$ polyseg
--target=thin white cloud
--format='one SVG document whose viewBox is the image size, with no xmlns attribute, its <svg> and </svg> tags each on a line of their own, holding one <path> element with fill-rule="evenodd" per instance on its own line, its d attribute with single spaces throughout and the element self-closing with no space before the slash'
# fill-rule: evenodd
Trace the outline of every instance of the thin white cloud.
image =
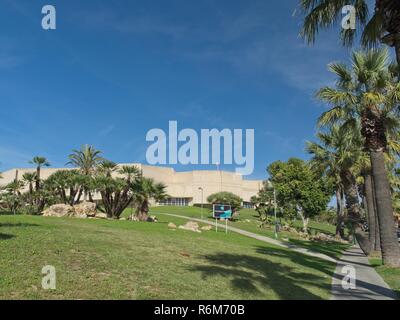
<svg viewBox="0 0 400 320">
<path fill-rule="evenodd" d="M 108 136 L 114 131 L 115 127 L 115 125 L 113 124 L 109 124 L 111 125 L 106 126 L 100 130 L 99 135 L 99 136 L 104 137 Z"/>
<path fill-rule="evenodd" d="M 0 146 L 0 171 L 7 170 L 11 168 L 20 167 L 25 167 L 29 164 L 28 163 L 32 157 L 32 155 L 26 153 L 15 148 L 11 147 Z"/>
</svg>

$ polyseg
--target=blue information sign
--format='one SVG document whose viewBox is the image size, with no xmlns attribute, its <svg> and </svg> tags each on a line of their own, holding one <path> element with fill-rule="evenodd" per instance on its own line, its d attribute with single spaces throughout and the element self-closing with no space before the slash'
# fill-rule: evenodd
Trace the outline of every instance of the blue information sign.
<svg viewBox="0 0 400 320">
<path fill-rule="evenodd" d="M 225 205 L 215 204 L 213 207 L 213 217 L 217 219 L 228 219 L 232 218 L 232 209 L 230 205 Z"/>
</svg>

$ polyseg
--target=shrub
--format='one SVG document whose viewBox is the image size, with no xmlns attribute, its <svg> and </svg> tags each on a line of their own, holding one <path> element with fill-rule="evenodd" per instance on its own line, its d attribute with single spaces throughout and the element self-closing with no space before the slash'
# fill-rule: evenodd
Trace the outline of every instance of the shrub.
<svg viewBox="0 0 400 320">
<path fill-rule="evenodd" d="M 236 212 L 241 209 L 242 205 L 242 199 L 238 196 L 230 192 L 221 192 L 210 195 L 207 199 L 207 201 L 211 204 L 218 204 L 231 205 L 233 213 L 234 212 Z"/>
</svg>

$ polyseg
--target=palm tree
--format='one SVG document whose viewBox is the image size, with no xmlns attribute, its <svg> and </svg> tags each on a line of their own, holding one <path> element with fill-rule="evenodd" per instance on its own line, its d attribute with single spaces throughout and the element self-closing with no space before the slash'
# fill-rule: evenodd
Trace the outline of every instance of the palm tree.
<svg viewBox="0 0 400 320">
<path fill-rule="evenodd" d="M 45 187 L 50 190 L 52 194 L 56 195 L 62 203 L 71 205 L 72 206 L 79 203 L 81 197 L 84 189 L 88 187 L 88 178 L 81 173 L 77 170 L 59 170 L 51 175 L 45 182 Z"/>
<path fill-rule="evenodd" d="M 141 172 L 136 166 L 124 166 L 119 169 L 116 164 L 110 161 L 103 161 L 98 168 L 94 183 L 102 198 L 103 205 L 108 217 L 118 219 L 123 212 L 133 200 L 134 194 L 133 190 L 134 186 L 141 177 Z M 114 178 L 112 175 L 116 171 L 121 177 Z"/>
<path fill-rule="evenodd" d="M 335 187 L 335 193 L 337 205 L 337 219 L 336 236 L 344 239 L 344 234 L 343 225 L 345 217 L 344 198 L 344 189 L 341 177 L 341 172 L 346 169 L 345 166 L 348 165 L 350 169 L 353 164 L 353 157 L 349 157 L 349 152 L 346 151 L 347 146 L 344 145 L 344 139 L 343 139 L 338 126 L 333 126 L 328 133 L 318 132 L 317 137 L 320 142 L 320 144 L 313 142 L 307 142 L 306 149 L 313 157 L 310 162 L 311 167 L 315 170 L 321 172 L 331 180 Z"/>
<path fill-rule="evenodd" d="M 28 173 L 24 173 L 22 177 L 24 182 L 28 184 L 29 188 L 29 195 L 32 196 L 33 194 L 33 184 L 35 183 L 36 179 L 36 173 L 32 173 L 26 172 Z"/>
<path fill-rule="evenodd" d="M 14 180 L 14 181 L 10 183 L 4 188 L 7 192 L 5 196 L 4 195 L 4 199 L 7 204 L 8 208 L 12 211 L 14 215 L 18 212 L 17 211 L 21 204 L 21 193 L 24 186 L 24 184 L 22 181 Z"/>
<path fill-rule="evenodd" d="M 70 160 L 67 164 L 80 168 L 83 174 L 88 175 L 92 175 L 95 169 L 98 164 L 105 160 L 105 159 L 100 156 L 102 152 L 89 145 L 83 145 L 80 150 L 73 150 L 73 153 L 68 156 Z"/>
<path fill-rule="evenodd" d="M 36 184 L 35 188 L 37 192 L 40 188 L 41 169 L 43 167 L 49 167 L 50 165 L 50 164 L 45 157 L 35 156 L 30 162 L 31 164 L 35 164 L 36 166 Z"/>
<path fill-rule="evenodd" d="M 112 177 L 112 174 L 118 170 L 117 164 L 115 162 L 108 160 L 102 160 L 98 166 L 97 169 L 97 173 L 103 175 L 107 177 Z"/>
<path fill-rule="evenodd" d="M 342 8 L 347 5 L 353 5 L 356 10 L 356 18 L 358 25 L 363 29 L 361 41 L 364 46 L 374 46 L 380 42 L 384 43 L 395 48 L 398 63 L 400 64 L 400 1 L 396 0 L 375 0 L 375 8 L 374 13 L 370 18 L 367 0 L 300 0 L 300 9 L 305 17 L 300 35 L 310 43 L 315 42 L 316 37 L 320 29 L 332 27 L 339 21 L 342 14 Z M 342 30 L 341 35 L 342 40 L 345 45 L 351 45 L 354 41 L 357 30 L 347 29 L 349 30 Z"/>
<path fill-rule="evenodd" d="M 357 178 L 358 174 L 357 170 L 359 163 L 363 158 L 364 154 L 359 146 L 361 145 L 361 134 L 355 134 L 346 130 L 346 128 L 334 125 L 327 131 L 316 134 L 321 144 L 309 142 L 307 144 L 307 151 L 314 156 L 310 163 L 313 169 L 326 175 L 334 184 L 337 203 L 337 222 L 336 237 L 344 237 L 342 224 L 345 220 L 343 201 L 345 199 L 349 222 L 350 222 L 355 235 L 363 251 L 368 255 L 373 250 L 369 237 L 367 237 L 362 229 L 361 213 L 359 200 L 360 194 L 357 184 Z"/>
<path fill-rule="evenodd" d="M 142 177 L 133 184 L 133 201 L 136 208 L 136 214 L 137 218 L 141 221 L 147 221 L 149 217 L 148 215 L 150 207 L 150 200 L 153 199 L 157 202 L 161 201 L 167 197 L 166 190 L 166 186 L 161 183 L 157 183 L 151 178 Z"/>
<path fill-rule="evenodd" d="M 66 165 L 72 165 L 81 169 L 82 174 L 88 177 L 92 177 L 95 171 L 95 169 L 100 163 L 106 160 L 102 157 L 100 155 L 102 152 L 89 145 L 83 145 L 80 150 L 73 150 L 73 153 L 68 156 L 70 160 Z M 91 198 L 91 194 L 87 187 L 84 191 L 84 198 L 85 202 L 89 193 L 89 198 Z"/>
<path fill-rule="evenodd" d="M 330 104 L 333 108 L 323 114 L 319 120 L 320 126 L 329 125 L 340 122 L 344 127 L 354 126 L 357 121 L 361 121 L 361 133 L 364 139 L 364 146 L 370 157 L 373 182 L 375 190 L 375 196 L 380 232 L 382 255 L 385 265 L 400 266 L 400 248 L 394 231 L 393 210 L 388 172 L 385 165 L 385 158 L 388 148 L 388 137 L 395 128 L 399 112 L 397 106 L 400 101 L 400 84 L 395 82 L 393 73 L 389 67 L 389 55 L 387 50 L 371 50 L 367 53 L 359 52 L 353 53 L 351 69 L 341 63 L 333 63 L 328 67 L 338 78 L 335 88 L 325 87 L 316 94 L 321 100 Z"/>
</svg>

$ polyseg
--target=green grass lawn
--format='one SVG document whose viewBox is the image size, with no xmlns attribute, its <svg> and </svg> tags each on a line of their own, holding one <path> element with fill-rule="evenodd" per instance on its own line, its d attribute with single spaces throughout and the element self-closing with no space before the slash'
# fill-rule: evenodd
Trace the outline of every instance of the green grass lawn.
<svg viewBox="0 0 400 320">
<path fill-rule="evenodd" d="M 278 238 L 282 240 L 287 240 L 296 245 L 325 254 L 334 258 L 339 258 L 344 250 L 350 246 L 339 242 L 323 242 L 309 241 L 300 237 L 298 234 L 283 231 L 278 234 Z M 257 212 L 252 209 L 244 209 L 240 211 L 239 219 L 233 222 L 229 222 L 229 225 L 248 231 L 273 238 L 275 237 L 274 231 L 274 227 L 270 225 L 260 229 L 260 224 Z M 201 218 L 201 208 L 193 207 L 181 207 L 166 206 L 162 207 L 151 207 L 151 214 L 166 213 L 182 215 L 190 217 Z M 322 223 L 310 220 L 309 227 L 312 233 L 316 233 L 321 232 L 332 235 L 335 235 L 335 226 L 326 223 Z M 210 221 L 215 221 L 212 218 L 212 213 L 208 210 L 204 208 L 203 215 Z M 293 225 L 300 230 L 302 226 L 301 222 L 298 221 Z M 127 216 L 127 212 L 124 214 Z"/>
<path fill-rule="evenodd" d="M 199 233 L 181 230 L 170 231 L 167 226 L 170 221 L 180 225 L 186 221 L 159 215 L 159 223 L 145 223 L 126 221 L 96 220 L 69 218 L 55 218 L 1 215 L 0 223 L 0 299 L 223 299 L 326 299 L 330 298 L 331 278 L 335 267 L 333 263 L 297 253 L 236 234 L 212 231 Z M 57 290 L 47 291 L 41 288 L 41 268 L 46 265 L 55 266 L 57 273 Z"/>
<path fill-rule="evenodd" d="M 382 264 L 382 259 L 378 258 L 373 258 L 369 260 L 371 264 L 385 281 L 397 294 L 400 300 L 400 268 L 391 268 L 387 267 Z"/>
</svg>

